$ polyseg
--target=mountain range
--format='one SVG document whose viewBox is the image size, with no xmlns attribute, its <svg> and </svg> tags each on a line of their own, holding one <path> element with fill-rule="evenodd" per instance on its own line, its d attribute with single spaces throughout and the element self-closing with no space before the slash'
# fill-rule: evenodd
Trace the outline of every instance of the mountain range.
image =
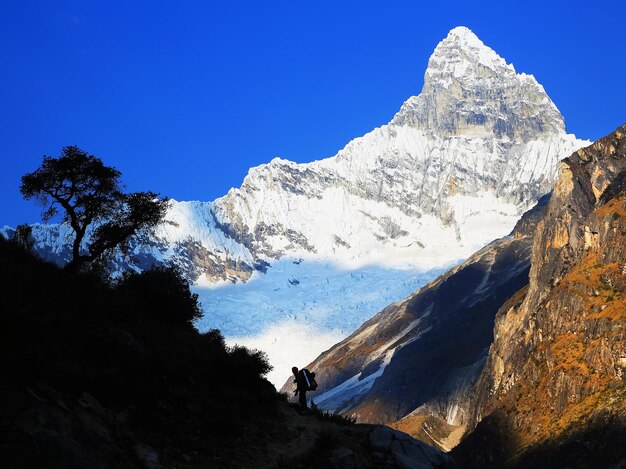
<svg viewBox="0 0 626 469">
<path fill-rule="evenodd" d="M 288 373 L 286 350 L 296 348 L 283 337 L 307 331 L 312 343 L 297 359 L 306 362 L 345 336 L 388 304 L 397 301 L 493 240 L 510 233 L 521 215 L 553 186 L 558 161 L 587 143 L 566 132 L 563 116 L 534 77 L 517 71 L 465 27 L 457 27 L 438 44 L 428 62 L 421 93 L 406 100 L 390 122 L 350 142 L 334 156 L 302 165 L 280 158 L 250 170 L 240 187 L 211 202 L 173 202 L 163 225 L 151 236 L 136 240 L 127 254 L 117 256 L 113 264 L 114 276 L 127 269 L 139 271 L 168 262 L 177 265 L 199 293 L 206 313 L 198 325 L 201 329 L 220 328 L 228 338 L 270 350 L 270 359 L 280 371 L 270 377 L 278 385 Z M 65 225 L 34 225 L 35 250 L 43 257 L 63 264 L 69 260 L 71 232 Z M 10 227 L 3 230 L 10 237 Z"/>
<path fill-rule="evenodd" d="M 510 236 L 498 239 L 402 301 L 391 304 L 361 326 L 353 334 L 316 358 L 307 368 L 317 373 L 320 384 L 317 405 L 353 416 L 360 422 L 384 423 L 451 453 L 459 467 L 623 467 L 626 420 L 626 387 L 624 383 L 626 352 L 624 336 L 626 277 L 626 210 L 626 124 L 606 137 L 562 160 L 554 189 L 521 218 Z"/>
</svg>

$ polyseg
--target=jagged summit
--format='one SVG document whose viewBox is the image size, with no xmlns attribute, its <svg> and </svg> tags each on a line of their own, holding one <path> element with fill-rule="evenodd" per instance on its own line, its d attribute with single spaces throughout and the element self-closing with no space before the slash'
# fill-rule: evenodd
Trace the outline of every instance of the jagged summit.
<svg viewBox="0 0 626 469">
<path fill-rule="evenodd" d="M 517 74 L 513 65 L 509 64 L 492 49 L 484 44 L 472 31 L 465 27 L 456 27 L 436 47 L 429 60 L 424 79 L 424 85 L 420 95 L 408 98 L 391 123 L 414 127 L 441 137 L 464 135 L 489 138 L 494 136 L 501 140 L 519 143 L 536 140 L 549 133 L 565 133 L 564 119 L 543 88 L 532 75 Z"/>
<path fill-rule="evenodd" d="M 492 49 L 484 44 L 468 27 L 460 26 L 451 30 L 446 37 L 436 47 L 429 61 L 435 61 L 442 60 L 446 61 L 450 59 L 451 51 L 465 54 L 466 60 L 478 63 L 494 70 L 498 70 L 502 68 L 506 68 L 514 72 L 515 70 L 513 66 L 509 64 Z"/>
<path fill-rule="evenodd" d="M 447 38 L 454 37 L 458 38 L 468 43 L 478 43 L 483 44 L 473 31 L 469 28 L 465 26 L 457 26 L 449 31 Z"/>
</svg>

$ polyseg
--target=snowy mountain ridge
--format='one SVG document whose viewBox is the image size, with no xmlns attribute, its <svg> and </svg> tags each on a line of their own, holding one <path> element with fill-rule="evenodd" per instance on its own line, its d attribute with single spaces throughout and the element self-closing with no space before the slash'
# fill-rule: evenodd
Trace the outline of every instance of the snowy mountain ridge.
<svg viewBox="0 0 626 469">
<path fill-rule="evenodd" d="M 269 163 L 250 170 L 242 185 L 215 202 L 215 213 L 220 222 L 237 233 L 238 238 L 254 257 L 274 259 L 287 254 L 335 258 L 350 264 L 404 262 L 422 267 L 440 266 L 465 257 L 494 238 L 508 233 L 519 216 L 551 187 L 558 160 L 585 143 L 566 133 L 563 118 L 540 84 L 531 75 L 519 74 L 467 28 L 457 27 L 437 46 L 429 62 L 422 94 L 408 99 L 390 123 L 350 142 L 333 157 L 305 164 L 299 164 L 276 158 Z"/>
<path fill-rule="evenodd" d="M 409 98 L 390 122 L 350 142 L 333 157 L 302 164 L 276 158 L 266 164 L 250 169 L 241 186 L 212 202 L 173 202 L 164 223 L 153 235 L 134 244 L 127 255 L 116 258 L 118 272 L 128 268 L 138 270 L 168 262 L 176 263 L 202 293 L 207 313 L 218 307 L 220 316 L 242 316 L 242 310 L 266 311 L 274 301 L 277 281 L 285 287 L 314 288 L 303 283 L 286 286 L 285 270 L 273 268 L 282 260 L 293 260 L 298 275 L 307 276 L 307 265 L 331 265 L 334 273 L 366 267 L 405 269 L 408 277 L 463 260 L 487 243 L 510 232 L 518 218 L 552 187 L 558 161 L 587 143 L 566 132 L 562 115 L 532 75 L 520 74 L 465 27 L 457 27 L 437 45 L 429 61 L 421 94 Z M 36 250 L 61 264 L 69 259 L 67 229 L 53 225 L 34 225 Z M 220 300 L 223 288 L 235 282 L 259 283 L 266 276 L 269 291 L 246 297 L 242 287 L 240 299 Z M 321 299 L 314 304 L 296 301 L 284 311 L 283 318 L 298 318 L 300 310 L 310 311 L 303 323 L 316 325 L 316 310 L 326 310 Z M 360 323 L 378 311 L 373 303 L 345 321 L 338 317 L 336 329 L 346 336 L 355 322 Z M 201 326 L 222 328 L 227 337 L 249 329 L 228 330 L 232 321 L 221 323 L 208 313 Z M 397 300 L 411 292 L 404 286 L 397 291 Z M 268 324 L 261 322 L 255 326 L 260 334 Z M 349 309 L 350 304 L 338 302 L 333 307 Z M 359 286 L 342 276 L 345 285 Z"/>
</svg>

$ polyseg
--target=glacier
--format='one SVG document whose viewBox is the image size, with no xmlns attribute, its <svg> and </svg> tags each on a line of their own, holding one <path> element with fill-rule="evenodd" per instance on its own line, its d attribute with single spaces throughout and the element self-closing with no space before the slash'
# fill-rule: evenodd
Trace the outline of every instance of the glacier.
<svg viewBox="0 0 626 469">
<path fill-rule="evenodd" d="M 294 365 L 304 366 L 319 354 L 344 338 L 378 310 L 412 292 L 442 272 L 438 269 L 424 271 L 417 269 L 396 269 L 372 265 L 354 269 L 341 267 L 330 261 L 306 261 L 291 258 L 278 260 L 265 274 L 256 274 L 246 283 L 226 283 L 218 286 L 209 284 L 193 286 L 193 291 L 199 295 L 205 314 L 196 325 L 202 330 L 210 329 L 218 324 L 228 343 L 248 346 L 263 350 L 267 353 L 274 368 L 268 375 L 268 380 L 277 385 L 285 381 Z"/>
</svg>

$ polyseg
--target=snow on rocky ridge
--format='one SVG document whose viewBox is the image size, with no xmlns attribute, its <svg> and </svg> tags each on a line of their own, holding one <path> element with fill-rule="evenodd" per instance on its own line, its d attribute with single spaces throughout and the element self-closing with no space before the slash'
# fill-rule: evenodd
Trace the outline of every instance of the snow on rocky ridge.
<svg viewBox="0 0 626 469">
<path fill-rule="evenodd" d="M 351 141 L 333 157 L 301 165 L 281 158 L 251 169 L 241 185 L 213 202 L 174 202 L 164 223 L 151 238 L 138 241 L 128 255 L 116 258 L 117 269 L 142 269 L 169 261 L 179 265 L 201 297 L 206 314 L 198 324 L 201 329 L 218 327 L 228 339 L 270 349 L 270 361 L 278 367 L 269 378 L 275 383 L 282 383 L 290 371 L 287 362 L 302 366 L 390 302 L 403 298 L 446 266 L 459 262 L 493 239 L 508 234 L 521 214 L 552 186 L 558 161 L 587 143 L 566 132 L 562 115 L 532 75 L 519 74 L 467 28 L 457 27 L 437 46 L 429 61 L 421 94 L 408 99 L 389 123 Z M 34 225 L 37 251 L 61 263 L 68 260 L 66 229 L 48 225 Z M 307 345 L 289 343 L 288 338 L 300 337 L 305 330 Z M 304 349 L 295 357 L 294 348 Z"/>
</svg>

